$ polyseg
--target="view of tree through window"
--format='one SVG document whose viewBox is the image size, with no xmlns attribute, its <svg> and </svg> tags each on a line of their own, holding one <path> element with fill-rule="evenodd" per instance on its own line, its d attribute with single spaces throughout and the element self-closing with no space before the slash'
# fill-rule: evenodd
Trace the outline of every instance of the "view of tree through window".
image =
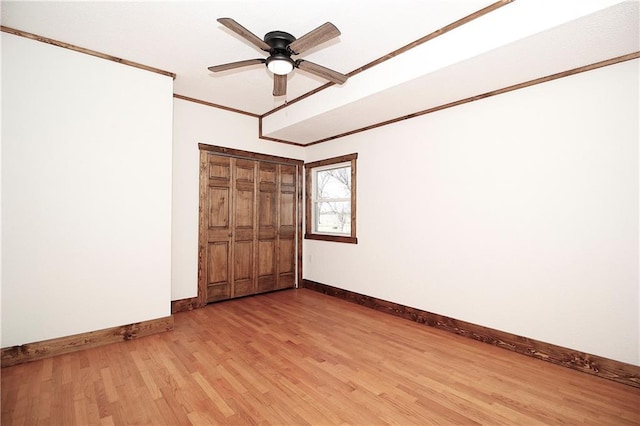
<svg viewBox="0 0 640 426">
<path fill-rule="evenodd" d="M 346 166 L 324 170 L 320 170 L 316 172 L 315 187 L 316 192 L 314 217 L 315 221 L 315 231 L 323 233 L 334 233 L 350 235 L 351 231 L 351 169 L 350 164 Z"/>
</svg>

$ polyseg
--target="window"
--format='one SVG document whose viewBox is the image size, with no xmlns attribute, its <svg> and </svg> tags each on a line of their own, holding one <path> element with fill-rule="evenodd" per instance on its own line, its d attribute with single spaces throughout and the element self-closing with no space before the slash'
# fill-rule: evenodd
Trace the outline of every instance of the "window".
<svg viewBox="0 0 640 426">
<path fill-rule="evenodd" d="M 306 194 L 306 207 L 305 216 L 306 228 L 305 239 L 311 239 L 351 243 L 357 243 L 356 232 L 356 165 L 357 153 L 305 164 Z"/>
</svg>

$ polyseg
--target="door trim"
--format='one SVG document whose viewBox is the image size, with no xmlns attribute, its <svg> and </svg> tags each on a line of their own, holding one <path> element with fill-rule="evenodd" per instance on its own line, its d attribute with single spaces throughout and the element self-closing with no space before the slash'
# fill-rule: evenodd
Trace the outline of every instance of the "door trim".
<svg viewBox="0 0 640 426">
<path fill-rule="evenodd" d="M 225 147 L 199 143 L 198 146 L 200 151 L 205 151 L 214 153 L 218 155 L 227 156 L 238 158 L 264 161 L 273 163 L 302 165 L 304 162 L 300 160 L 258 153 Z"/>
</svg>

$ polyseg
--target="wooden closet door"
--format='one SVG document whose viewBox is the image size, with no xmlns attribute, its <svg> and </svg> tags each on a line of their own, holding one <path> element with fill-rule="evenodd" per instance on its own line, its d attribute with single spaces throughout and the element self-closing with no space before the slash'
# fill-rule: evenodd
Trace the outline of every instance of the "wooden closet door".
<svg viewBox="0 0 640 426">
<path fill-rule="evenodd" d="M 259 162 L 259 169 L 258 222 L 258 231 L 257 235 L 258 239 L 258 269 L 257 292 L 264 292 L 276 289 L 276 273 L 277 247 L 276 243 L 277 229 L 277 174 L 278 166 L 273 163 Z"/>
<path fill-rule="evenodd" d="M 203 273 L 206 278 L 206 301 L 210 302 L 230 298 L 232 293 L 231 278 L 232 274 L 231 267 L 231 244 L 233 220 L 231 199 L 232 195 L 232 177 L 231 158 L 207 154 L 203 166 L 206 170 L 206 183 L 203 206 L 204 212 L 203 218 L 205 223 L 205 261 L 202 265 Z"/>
<path fill-rule="evenodd" d="M 241 159 L 233 159 L 233 186 L 232 201 L 234 216 L 232 236 L 233 281 L 231 297 L 239 297 L 255 293 L 254 266 L 255 252 L 256 218 L 255 199 L 256 169 L 256 161 Z"/>
<path fill-rule="evenodd" d="M 276 287 L 278 289 L 291 288 L 295 286 L 296 228 L 296 176 L 297 170 L 296 166 L 290 165 L 279 165 L 278 206 L 278 234 L 277 243 L 278 249 L 277 253 L 278 255 Z"/>
<path fill-rule="evenodd" d="M 240 158 L 201 151 L 201 169 L 200 196 L 201 200 L 200 225 L 200 258 L 199 299 L 201 304 L 286 288 L 295 287 L 298 234 L 300 226 L 297 210 L 299 203 L 298 184 L 301 164 L 284 164 L 247 158 Z"/>
</svg>

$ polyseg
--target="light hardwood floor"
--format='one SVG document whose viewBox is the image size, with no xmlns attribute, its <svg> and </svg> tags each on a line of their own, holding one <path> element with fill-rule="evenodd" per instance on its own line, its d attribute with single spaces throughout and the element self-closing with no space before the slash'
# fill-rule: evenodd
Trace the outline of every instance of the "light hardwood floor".
<svg viewBox="0 0 640 426">
<path fill-rule="evenodd" d="M 625 425 L 640 424 L 640 389 L 557 366 L 307 290 L 284 291 L 214 304 L 199 310 L 176 314 L 174 331 L 2 369 L 2 425 L 27 424 L 79 425 L 92 424 L 309 424 L 320 425 L 343 424 L 571 424 Z"/>
</svg>

